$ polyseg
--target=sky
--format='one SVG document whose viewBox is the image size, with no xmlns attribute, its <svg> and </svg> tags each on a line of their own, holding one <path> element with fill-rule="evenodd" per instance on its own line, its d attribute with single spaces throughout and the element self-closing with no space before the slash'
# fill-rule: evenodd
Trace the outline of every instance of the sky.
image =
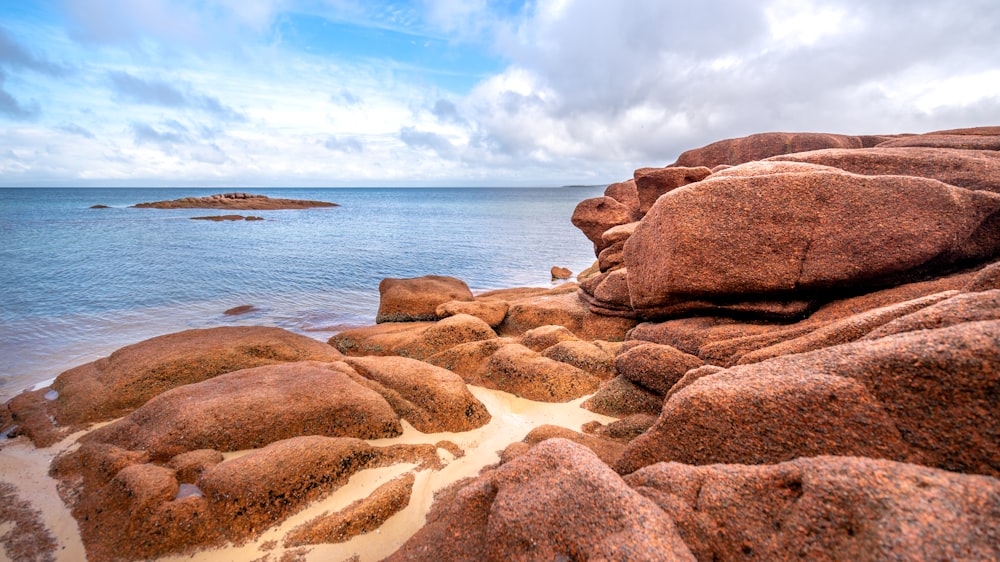
<svg viewBox="0 0 1000 562">
<path fill-rule="evenodd" d="M 628 179 L 636 168 L 671 164 L 681 152 L 719 140 L 767 131 L 808 131 L 853 134 L 911 133 L 1000 123 L 1000 2 L 993 0 L 414 0 L 0 0 L 0 186 L 546 186 L 606 183 Z"/>
</svg>

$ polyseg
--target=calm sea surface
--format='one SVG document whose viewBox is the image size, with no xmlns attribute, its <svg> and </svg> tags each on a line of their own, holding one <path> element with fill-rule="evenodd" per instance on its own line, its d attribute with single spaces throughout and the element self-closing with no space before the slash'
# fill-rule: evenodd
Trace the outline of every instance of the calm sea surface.
<svg viewBox="0 0 1000 562">
<path fill-rule="evenodd" d="M 601 194 L 603 187 L 580 188 L 386 189 L 261 189 L 245 190 L 274 197 L 319 200 L 339 203 L 341 207 L 301 210 L 240 212 L 265 217 L 266 221 L 213 222 L 189 220 L 193 217 L 224 213 L 212 210 L 169 210 L 128 208 L 136 203 L 208 195 L 235 189 L 0 189 L 0 402 L 73 366 L 99 358 L 122 346 L 169 332 L 222 325 L 275 325 L 322 340 L 345 327 L 373 324 L 378 304 L 378 282 L 385 277 L 412 277 L 430 274 L 450 275 L 465 280 L 474 291 L 520 286 L 550 286 L 549 269 L 556 264 L 578 272 L 595 261 L 591 243 L 569 221 L 577 202 Z M 224 316 L 225 309 L 252 304 L 260 310 L 243 316 Z M 109 209 L 90 209 L 95 204 L 109 205 Z"/>
</svg>

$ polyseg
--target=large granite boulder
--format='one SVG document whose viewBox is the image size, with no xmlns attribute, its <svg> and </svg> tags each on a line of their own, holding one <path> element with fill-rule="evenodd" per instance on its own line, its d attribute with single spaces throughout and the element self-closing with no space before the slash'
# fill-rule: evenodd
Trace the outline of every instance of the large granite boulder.
<svg viewBox="0 0 1000 562">
<path fill-rule="evenodd" d="M 487 370 L 483 377 L 484 383 L 490 387 L 505 391 L 530 400 L 546 402 L 565 402 L 594 392 L 600 384 L 601 378 L 569 364 L 547 358 L 521 344 L 511 344 L 499 348 L 491 357 L 487 365 Z"/>
<path fill-rule="evenodd" d="M 333 336 L 328 340 L 329 344 L 348 356 L 363 356 L 370 355 L 383 356 L 394 355 L 419 359 L 423 359 L 464 343 L 493 339 L 498 336 L 489 325 L 481 319 L 467 314 L 457 314 L 436 322 L 396 322 L 346 330 Z"/>
<path fill-rule="evenodd" d="M 627 317 L 611 317 L 591 311 L 577 293 L 577 286 L 566 289 L 559 290 L 512 300 L 506 318 L 497 330 L 499 334 L 507 336 L 518 336 L 529 330 L 548 325 L 559 325 L 567 328 L 580 339 L 593 340 L 622 341 L 629 330 L 636 325 L 637 321 Z"/>
<path fill-rule="evenodd" d="M 438 496 L 423 528 L 387 560 L 391 561 L 488 560 L 641 560 L 657 561 L 694 560 L 670 519 L 651 501 L 630 488 L 593 453 L 581 445 L 562 439 L 552 439 L 543 442 L 501 467 L 452 486 Z"/>
<path fill-rule="evenodd" d="M 965 475 L 902 463 L 852 457 L 821 456 L 765 466 L 719 465 L 697 467 L 673 463 L 654 464 L 625 477 L 626 484 L 653 501 L 674 521 L 681 537 L 698 560 L 836 560 L 846 562 L 860 560 L 993 560 L 1000 556 L 1000 541 L 995 530 L 1000 509 L 1000 479 Z"/>
<path fill-rule="evenodd" d="M 975 260 L 984 260 L 1000 251 L 1000 195 L 950 186 L 935 180 L 903 176 L 864 176 L 850 173 L 808 172 L 765 176 L 710 178 L 662 196 L 630 237 L 624 249 L 631 306 L 640 314 L 651 317 L 690 312 L 716 302 L 718 308 L 780 316 L 797 316 L 809 309 L 798 301 L 832 289 L 860 289 L 900 283 L 915 272 Z"/>
<path fill-rule="evenodd" d="M 1000 384 L 1000 320 L 963 323 L 945 328 L 903 333 L 740 366 L 703 376 L 669 397 L 655 426 L 630 444 L 617 467 L 623 474 L 662 460 L 693 464 L 734 463 L 763 464 L 782 462 L 803 456 L 831 454 L 871 457 L 913 462 L 943 469 L 1000 476 L 1000 420 L 996 415 L 996 390 Z"/>
<path fill-rule="evenodd" d="M 853 173 L 867 175 L 900 175 L 930 178 L 952 185 L 969 189 L 1000 192 L 1000 153 L 993 151 L 980 151 L 942 148 L 891 148 L 884 145 L 876 148 L 858 149 L 828 149 L 771 157 L 766 162 L 780 161 L 818 164 L 837 168 Z M 725 171 L 731 173 L 736 168 Z"/>
<path fill-rule="evenodd" d="M 344 360 L 370 383 L 361 382 L 384 397 L 399 416 L 408 421 L 418 430 L 425 433 L 449 432 L 464 432 L 486 425 L 491 417 L 485 406 L 469 392 L 462 377 L 446 369 L 413 359 L 398 357 L 357 357 Z"/>
<path fill-rule="evenodd" d="M 259 366 L 300 361 L 337 361 L 343 357 L 335 349 L 319 341 L 278 328 L 264 327 L 221 327 L 185 331 L 157 337 L 119 349 L 109 356 L 66 371 L 56 378 L 50 389 L 27 392 L 11 400 L 7 405 L 20 431 L 40 446 L 51 445 L 68 431 L 90 423 L 114 419 L 127 414 L 157 395 L 176 387 L 205 380 L 226 373 Z"/>
<path fill-rule="evenodd" d="M 383 397 L 353 379 L 349 368 L 343 363 L 300 362 L 242 370 L 167 391 L 120 420 L 91 432 L 83 440 L 113 444 L 125 449 L 147 451 L 154 460 L 165 460 L 181 453 L 201 449 L 233 451 L 260 447 L 275 441 L 308 434 L 336 437 L 379 438 L 396 436 L 402 432 L 397 415 Z"/>
<path fill-rule="evenodd" d="M 689 150 L 681 154 L 672 166 L 697 167 L 701 166 L 712 168 L 721 165 L 734 165 L 784 154 L 831 148 L 862 148 L 863 142 L 859 137 L 821 133 L 797 133 L 771 132 L 718 141 L 700 148 Z"/>
<path fill-rule="evenodd" d="M 580 229 L 589 240 L 594 244 L 595 254 L 599 254 L 608 244 L 601 238 L 604 232 L 615 226 L 632 222 L 637 218 L 631 208 L 611 197 L 604 197 L 586 199 L 577 205 L 571 219 L 573 225 Z"/>
<path fill-rule="evenodd" d="M 634 171 L 634 178 L 639 204 L 640 215 L 644 216 L 660 196 L 682 186 L 699 181 L 707 177 L 712 173 L 710 169 L 704 166 L 694 167 L 672 166 L 663 168 L 641 168 Z"/>
<path fill-rule="evenodd" d="M 471 291 L 464 281 L 453 277 L 429 275 L 421 277 L 401 279 L 393 278 L 383 279 L 379 285 L 380 301 L 375 323 L 392 322 L 431 321 L 441 318 L 437 312 L 438 306 L 451 301 L 474 301 Z"/>
<path fill-rule="evenodd" d="M 1000 134 L 955 134 L 929 133 L 931 134 L 918 135 L 888 140 L 876 146 L 880 148 L 917 147 L 948 148 L 970 150 L 985 150 L 996 151 L 1000 150 Z"/>
</svg>

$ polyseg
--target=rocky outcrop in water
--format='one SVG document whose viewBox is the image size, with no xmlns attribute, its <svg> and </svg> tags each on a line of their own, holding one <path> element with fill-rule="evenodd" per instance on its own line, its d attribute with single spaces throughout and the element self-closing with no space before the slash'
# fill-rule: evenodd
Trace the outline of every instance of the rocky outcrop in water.
<svg viewBox="0 0 1000 562">
<path fill-rule="evenodd" d="M 205 209 L 248 210 L 276 210 L 303 209 L 321 207 L 335 207 L 340 205 L 334 203 L 317 201 L 276 198 L 255 194 L 238 192 L 234 193 L 217 194 L 204 197 L 187 197 L 174 200 L 142 203 L 133 206 L 136 208 L 175 209 L 190 209 L 194 208 Z"/>
</svg>

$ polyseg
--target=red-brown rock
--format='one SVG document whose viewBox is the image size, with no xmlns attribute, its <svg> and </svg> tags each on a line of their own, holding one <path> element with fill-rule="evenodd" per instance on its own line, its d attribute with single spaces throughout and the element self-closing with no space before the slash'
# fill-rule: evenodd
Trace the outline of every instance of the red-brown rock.
<svg viewBox="0 0 1000 562">
<path fill-rule="evenodd" d="M 917 147 L 947 148 L 971 150 L 987 150 L 996 151 L 1000 150 L 1000 135 L 940 134 L 925 134 L 890 140 L 877 145 L 878 148 Z"/>
<path fill-rule="evenodd" d="M 155 396 L 174 387 L 209 379 L 221 374 L 252 367 L 307 360 L 336 361 L 343 357 L 334 349 L 316 340 L 277 328 L 261 327 L 222 327 L 208 329 L 192 330 L 161 336 L 119 349 L 107 357 L 69 370 L 59 375 L 51 386 L 59 395 L 54 401 L 43 399 L 47 389 L 25 393 L 11 400 L 8 406 L 21 431 L 40 446 L 51 445 L 68 431 L 89 423 L 113 419 L 125 415 Z M 53 426 L 52 418 L 62 427 Z"/>
<path fill-rule="evenodd" d="M 1000 192 L 1000 154 L 995 151 L 981 151 L 939 148 L 892 148 L 884 145 L 877 148 L 863 149 L 827 149 L 773 157 L 767 160 L 820 164 L 863 175 L 900 175 L 930 178 L 952 185 L 969 189 Z"/>
<path fill-rule="evenodd" d="M 895 334 L 923 330 L 937 329 L 964 323 L 991 320 L 1000 320 L 1000 290 L 985 291 L 961 294 L 906 315 L 885 324 L 865 335 L 864 339 L 873 340 Z"/>
<path fill-rule="evenodd" d="M 700 148 L 689 150 L 683 153 L 672 166 L 705 167 L 712 168 L 721 164 L 736 165 L 777 155 L 831 148 L 862 148 L 862 142 L 858 137 L 819 133 L 794 133 L 773 132 L 756 134 L 744 137 L 722 140 Z"/>
<path fill-rule="evenodd" d="M 663 407 L 664 397 L 648 389 L 641 387 L 619 375 L 603 383 L 595 394 L 581 404 L 582 408 L 608 416 L 621 418 L 641 414 L 659 415 Z"/>
<path fill-rule="evenodd" d="M 900 176 L 864 176 L 846 173 L 813 172 L 708 179 L 662 196 L 625 245 L 625 261 L 631 305 L 640 314 L 653 318 L 690 308 L 687 302 L 716 301 L 726 308 L 731 300 L 747 301 L 746 312 L 754 311 L 754 296 L 760 299 L 762 314 L 802 313 L 809 308 L 794 304 L 795 297 L 833 288 L 858 289 L 871 285 L 896 283 L 917 269 L 967 260 L 983 260 L 997 253 L 1000 242 L 992 217 L 1000 210 L 1000 195 L 952 187 L 935 180 Z M 782 302 L 770 295 L 785 295 L 789 302 Z"/>
<path fill-rule="evenodd" d="M 328 343 L 348 356 L 358 356 L 375 355 L 380 356 L 395 355 L 417 359 L 423 359 L 464 343 L 486 340 L 496 338 L 497 334 L 481 319 L 465 314 L 457 314 L 436 322 L 412 322 L 386 323 L 373 326 L 346 330 L 331 337 Z"/>
<path fill-rule="evenodd" d="M 594 392 L 600 384 L 601 378 L 568 364 L 546 358 L 528 348 L 518 344 L 512 344 L 499 348 L 488 361 L 487 371 L 483 376 L 484 382 L 490 387 L 505 391 L 530 400 L 546 402 L 565 402 Z"/>
<path fill-rule="evenodd" d="M 617 468 L 626 473 L 655 462 L 676 461 L 692 464 L 733 463 L 757 464 L 781 462 L 802 456 L 841 454 L 900 460 L 956 471 L 1000 476 L 1000 421 L 996 416 L 996 389 L 1000 381 L 1000 321 L 969 322 L 945 328 L 904 333 L 869 341 L 861 341 L 733 368 L 700 378 L 667 400 L 657 425 L 631 443 Z"/>
<path fill-rule="evenodd" d="M 652 465 L 624 478 L 627 485 L 652 500 L 674 521 L 682 538 L 698 560 L 992 560 L 1000 556 L 1000 545 L 995 528 L 1000 508 L 1000 481 L 993 478 L 957 474 L 908 464 L 860 458 L 823 456 L 764 466 L 722 465 L 695 467 L 672 463 Z"/>
<path fill-rule="evenodd" d="M 474 301 L 451 301 L 438 306 L 435 312 L 439 318 L 445 318 L 461 314 L 465 314 L 476 317 L 483 321 L 491 327 L 496 327 L 500 325 L 506 316 L 509 306 L 507 302 L 498 300 L 478 300 Z"/>
<path fill-rule="evenodd" d="M 630 179 L 626 181 L 611 184 L 605 189 L 604 196 L 614 199 L 629 209 L 633 220 L 638 220 L 643 214 L 639 209 L 640 205 L 637 187 L 634 179 Z"/>
<path fill-rule="evenodd" d="M 507 345 L 519 342 L 513 338 L 496 338 L 487 340 L 477 341 L 458 345 L 428 357 L 425 361 L 430 364 L 449 370 L 461 376 L 466 383 L 482 386 L 483 382 L 482 377 L 486 371 L 490 357 L 500 348 Z"/>
<path fill-rule="evenodd" d="M 633 560 L 664 561 L 694 560 L 668 517 L 652 502 L 631 489 L 590 451 L 582 446 L 563 439 L 550 439 L 497 469 L 454 485 L 438 496 L 423 528 L 387 560 L 391 562 L 409 561 L 474 560 Z"/>
<path fill-rule="evenodd" d="M 559 325 L 547 325 L 531 329 L 525 332 L 518 338 L 518 342 L 522 345 L 536 352 L 540 352 L 561 342 L 580 340 L 566 327 Z"/>
<path fill-rule="evenodd" d="M 473 301 L 474 297 L 465 282 L 453 277 L 430 275 L 421 277 L 403 279 L 389 278 L 383 279 L 379 285 L 380 301 L 375 323 L 394 322 L 429 321 L 438 320 L 437 307 L 450 301 Z"/>
<path fill-rule="evenodd" d="M 585 200 L 578 204 L 571 218 L 572 224 L 581 230 L 587 238 L 593 242 L 596 255 L 607 246 L 602 238 L 602 233 L 615 226 L 632 222 L 636 219 L 629 207 L 610 197 L 600 197 Z"/>
<path fill-rule="evenodd" d="M 629 318 L 604 316 L 590 311 L 581 300 L 574 285 L 571 292 L 551 293 L 510 301 L 510 308 L 506 318 L 498 330 L 501 335 L 516 336 L 534 328 L 547 325 L 558 325 L 566 327 L 579 338 L 587 340 L 602 339 L 612 341 L 623 340 L 627 331 L 636 325 L 636 321 Z"/>
<path fill-rule="evenodd" d="M 553 266 L 550 271 L 551 277 L 554 280 L 561 280 L 570 279 L 572 276 L 572 271 L 565 267 Z"/>
<path fill-rule="evenodd" d="M 243 370 L 173 389 L 154 398 L 125 418 L 87 434 L 83 440 L 108 443 L 127 449 L 148 451 L 154 460 L 166 460 L 178 454 L 199 449 L 231 451 L 260 447 L 273 442 L 301 435 L 345 436 L 371 439 L 396 436 L 402 432 L 395 412 L 381 396 L 354 381 L 343 363 L 298 362 Z"/>
<path fill-rule="evenodd" d="M 485 406 L 469 392 L 462 377 L 448 370 L 416 360 L 402 357 L 359 357 L 344 360 L 362 376 L 377 384 L 368 386 L 383 396 L 397 414 L 412 424 L 418 430 L 425 433 L 469 431 L 487 424 L 491 417 Z"/>
<path fill-rule="evenodd" d="M 542 353 L 544 357 L 569 364 L 592 374 L 603 380 L 611 379 L 615 373 L 615 357 L 594 343 L 576 340 L 560 342 L 545 349 Z"/>
<path fill-rule="evenodd" d="M 625 379 L 651 390 L 661 395 L 666 395 L 677 381 L 689 370 L 702 366 L 704 362 L 699 357 L 684 353 L 670 346 L 649 343 L 632 347 L 618 356 L 615 361 L 616 369 Z"/>
<path fill-rule="evenodd" d="M 662 168 L 641 168 L 634 171 L 634 179 L 638 197 L 640 214 L 644 216 L 660 196 L 677 188 L 704 179 L 712 173 L 710 169 L 702 166 L 694 167 L 673 166 Z"/>
</svg>

